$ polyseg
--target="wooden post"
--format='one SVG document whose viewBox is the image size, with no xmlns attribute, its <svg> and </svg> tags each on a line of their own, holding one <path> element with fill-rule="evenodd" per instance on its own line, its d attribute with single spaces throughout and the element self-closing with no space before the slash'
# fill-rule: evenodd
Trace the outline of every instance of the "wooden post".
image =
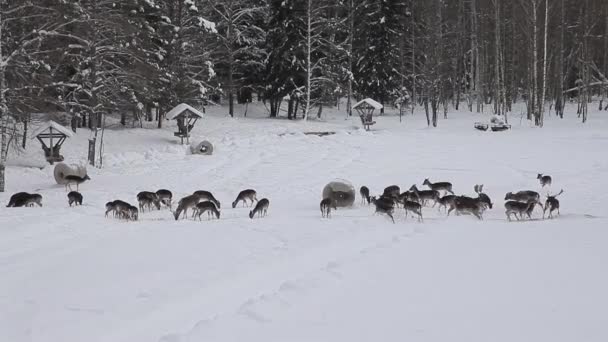
<svg viewBox="0 0 608 342">
<path fill-rule="evenodd" d="M 50 139 L 50 152 L 49 161 L 51 165 L 53 165 L 54 153 L 53 134 L 53 127 L 51 126 L 49 127 Z"/>
</svg>

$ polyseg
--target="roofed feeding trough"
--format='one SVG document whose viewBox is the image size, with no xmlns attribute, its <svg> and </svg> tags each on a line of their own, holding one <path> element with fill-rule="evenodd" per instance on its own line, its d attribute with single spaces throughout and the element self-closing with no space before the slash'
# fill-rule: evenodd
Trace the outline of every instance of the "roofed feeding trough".
<svg viewBox="0 0 608 342">
<path fill-rule="evenodd" d="M 373 114 L 376 109 L 380 111 L 383 107 L 383 105 L 376 101 L 370 98 L 366 98 L 356 103 L 352 108 L 355 109 L 359 112 L 360 119 L 361 117 L 362 124 L 366 130 L 369 130 L 371 125 L 373 125 L 376 123 L 373 119 Z"/>
<path fill-rule="evenodd" d="M 66 138 L 74 136 L 70 130 L 54 121 L 51 120 L 41 125 L 33 134 L 33 138 L 39 139 L 46 159 L 51 165 L 55 162 L 59 162 L 64 160 L 64 158 L 60 153 L 60 149 Z"/>
<path fill-rule="evenodd" d="M 173 135 L 181 138 L 181 144 L 184 144 L 184 137 L 189 144 L 190 133 L 195 124 L 197 120 L 203 118 L 203 113 L 195 108 L 187 104 L 184 103 L 177 105 L 177 106 L 167 113 L 167 118 L 173 120 L 177 120 L 178 131 Z"/>
</svg>

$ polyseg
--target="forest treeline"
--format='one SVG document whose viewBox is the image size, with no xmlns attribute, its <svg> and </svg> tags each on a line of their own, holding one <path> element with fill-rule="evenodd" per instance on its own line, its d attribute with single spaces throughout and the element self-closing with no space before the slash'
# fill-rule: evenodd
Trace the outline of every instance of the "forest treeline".
<svg viewBox="0 0 608 342">
<path fill-rule="evenodd" d="M 210 101 L 227 103 L 228 114 L 234 115 L 234 102 L 250 102 L 253 96 L 266 102 L 271 117 L 276 117 L 288 94 L 288 118 L 320 114 L 323 106 L 333 106 L 339 98 L 348 98 L 347 113 L 353 100 L 370 97 L 386 104 L 419 104 L 426 109 L 429 125 L 436 126 L 439 113 L 447 115 L 448 107 L 466 106 L 474 112 L 490 105 L 495 113 L 507 116 L 515 101 L 526 101 L 528 118 L 542 127 L 544 114 L 551 111 L 562 117 L 564 100 L 577 98 L 579 115 L 585 121 L 591 96 L 601 96 L 600 107 L 606 107 L 608 64 L 608 1 L 602 0 L 75 0 L 0 0 L 0 124 L 2 140 L 1 169 L 5 162 L 10 131 L 26 131 L 31 113 L 64 112 L 78 119 L 78 125 L 99 129 L 104 114 L 121 113 L 123 125 L 129 120 L 157 120 L 160 128 L 164 114 L 177 103 L 204 104 Z"/>
</svg>

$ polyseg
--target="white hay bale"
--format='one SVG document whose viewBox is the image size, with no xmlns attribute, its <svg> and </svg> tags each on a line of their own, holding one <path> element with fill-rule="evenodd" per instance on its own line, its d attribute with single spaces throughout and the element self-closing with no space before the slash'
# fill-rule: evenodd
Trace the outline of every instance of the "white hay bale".
<svg viewBox="0 0 608 342">
<path fill-rule="evenodd" d="M 338 179 L 331 182 L 326 185 L 323 190 L 322 198 L 330 198 L 335 201 L 337 207 L 348 207 L 352 206 L 355 200 L 356 193 L 354 187 L 351 183 L 347 181 L 342 179 Z"/>
<path fill-rule="evenodd" d="M 74 164 L 68 165 L 64 163 L 57 163 L 54 169 L 54 177 L 58 185 L 59 184 L 64 185 L 67 183 L 65 177 L 69 175 L 73 175 L 83 177 L 87 174 L 86 166 Z"/>
<path fill-rule="evenodd" d="M 212 155 L 213 153 L 214 148 L 212 143 L 208 141 L 205 140 L 195 145 L 191 145 L 191 153 L 193 154 Z"/>
</svg>

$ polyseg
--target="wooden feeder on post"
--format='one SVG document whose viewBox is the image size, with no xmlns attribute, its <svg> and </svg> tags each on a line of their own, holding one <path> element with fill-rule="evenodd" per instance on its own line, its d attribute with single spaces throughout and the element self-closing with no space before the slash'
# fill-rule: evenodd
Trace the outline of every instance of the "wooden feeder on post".
<svg viewBox="0 0 608 342">
<path fill-rule="evenodd" d="M 365 129 L 369 131 L 371 125 L 373 125 L 376 123 L 373 119 L 373 114 L 376 109 L 380 111 L 383 107 L 383 105 L 376 101 L 370 98 L 366 98 L 356 103 L 352 108 L 357 110 L 361 119 L 362 124 Z"/>
<path fill-rule="evenodd" d="M 167 118 L 173 120 L 177 120 L 178 131 L 174 132 L 174 136 L 181 138 L 181 144 L 183 144 L 185 138 L 187 143 L 189 143 L 190 133 L 195 124 L 197 120 L 203 118 L 203 113 L 200 111 L 187 104 L 182 103 L 177 106 L 167 113 Z"/>
<path fill-rule="evenodd" d="M 60 162 L 64 160 L 64 158 L 60 153 L 60 149 L 66 138 L 73 136 L 73 133 L 65 127 L 51 120 L 45 123 L 36 130 L 33 134 L 34 137 L 39 140 L 44 151 L 46 160 L 52 165 L 55 162 Z"/>
</svg>

